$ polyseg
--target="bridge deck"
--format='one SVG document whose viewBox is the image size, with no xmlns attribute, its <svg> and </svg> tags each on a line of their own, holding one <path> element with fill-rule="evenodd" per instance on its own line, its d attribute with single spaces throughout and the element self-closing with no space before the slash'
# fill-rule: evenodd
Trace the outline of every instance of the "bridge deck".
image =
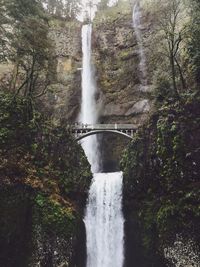
<svg viewBox="0 0 200 267">
<path fill-rule="evenodd" d="M 81 130 L 113 130 L 136 130 L 138 127 L 136 125 L 132 124 L 76 124 L 72 126 L 72 130 L 76 131 Z"/>
</svg>

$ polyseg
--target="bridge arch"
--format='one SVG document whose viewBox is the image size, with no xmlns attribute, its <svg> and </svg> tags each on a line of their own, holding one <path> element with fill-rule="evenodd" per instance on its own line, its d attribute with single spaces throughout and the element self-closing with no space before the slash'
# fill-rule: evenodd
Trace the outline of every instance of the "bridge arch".
<svg viewBox="0 0 200 267">
<path fill-rule="evenodd" d="M 98 134 L 107 133 L 111 133 L 121 135 L 127 138 L 132 139 L 132 136 L 126 133 L 122 132 L 118 130 L 91 130 L 91 131 L 84 133 L 81 135 L 77 137 L 76 136 L 76 141 L 79 141 L 89 136 L 95 135 Z"/>
</svg>

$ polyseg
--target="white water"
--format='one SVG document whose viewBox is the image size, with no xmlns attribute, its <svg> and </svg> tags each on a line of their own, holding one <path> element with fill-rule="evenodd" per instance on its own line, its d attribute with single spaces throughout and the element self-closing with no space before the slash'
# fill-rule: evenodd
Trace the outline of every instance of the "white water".
<svg viewBox="0 0 200 267">
<path fill-rule="evenodd" d="M 146 62 L 146 58 L 143 45 L 142 35 L 140 27 L 141 27 L 141 13 L 140 8 L 139 1 L 137 1 L 133 9 L 133 26 L 135 31 L 137 43 L 138 43 L 139 53 L 140 61 L 139 65 L 140 71 L 140 81 L 143 88 L 144 86 L 144 90 L 147 85 L 147 73 Z"/>
<path fill-rule="evenodd" d="M 98 141 L 95 135 L 85 139 L 82 145 L 85 152 L 91 165 L 94 175 L 91 187 L 90 189 L 88 202 L 86 210 L 85 221 L 87 241 L 87 267 L 123 267 L 123 226 L 124 224 L 122 212 L 122 173 L 96 173 L 99 169 L 100 162 L 98 150 Z M 83 55 L 82 78 L 82 96 L 81 111 L 79 121 L 84 124 L 95 124 L 98 120 L 98 113 L 96 107 L 97 105 L 95 97 L 97 91 L 93 75 L 91 60 L 91 47 L 92 25 L 84 25 L 82 28 L 82 49 Z"/>
<path fill-rule="evenodd" d="M 95 96 L 97 91 L 93 75 L 91 60 L 91 43 L 92 29 L 92 25 L 84 25 L 82 28 L 82 51 L 83 55 L 82 74 L 82 98 L 80 118 L 80 122 L 84 124 L 93 124 L 97 123 L 98 119 L 98 112 L 96 106 L 96 101 Z M 92 167 L 92 172 L 97 172 L 99 169 L 99 164 L 98 147 L 97 136 L 92 136 L 87 138 L 83 141 L 82 146 L 90 163 Z"/>
<path fill-rule="evenodd" d="M 85 220 L 86 229 L 87 237 L 87 267 L 123 267 L 123 226 L 124 222 L 122 212 L 122 173 L 120 172 L 118 173 L 104 173 L 94 174 L 93 182 L 90 189 L 89 198 Z"/>
</svg>

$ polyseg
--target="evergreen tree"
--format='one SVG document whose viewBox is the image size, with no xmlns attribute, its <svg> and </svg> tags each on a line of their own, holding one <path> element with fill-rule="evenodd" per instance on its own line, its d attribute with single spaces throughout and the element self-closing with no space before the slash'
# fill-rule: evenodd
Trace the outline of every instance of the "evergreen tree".
<svg viewBox="0 0 200 267">
<path fill-rule="evenodd" d="M 47 5 L 47 9 L 48 13 L 56 17 L 60 18 L 64 18 L 68 20 L 74 19 L 79 14 L 81 7 L 81 0 L 45 0 L 45 4 Z"/>
</svg>

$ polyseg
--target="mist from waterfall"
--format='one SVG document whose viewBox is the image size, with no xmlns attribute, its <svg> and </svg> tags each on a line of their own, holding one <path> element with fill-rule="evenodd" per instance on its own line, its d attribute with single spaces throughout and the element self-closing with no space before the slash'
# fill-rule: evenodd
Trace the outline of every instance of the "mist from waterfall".
<svg viewBox="0 0 200 267">
<path fill-rule="evenodd" d="M 135 31 L 137 43 L 138 43 L 139 53 L 140 60 L 139 64 L 140 74 L 140 82 L 144 90 L 147 85 L 147 71 L 146 62 L 146 58 L 144 50 L 142 37 L 141 28 L 141 14 L 139 1 L 137 1 L 134 6 L 133 11 L 133 26 Z"/>
<path fill-rule="evenodd" d="M 98 120 L 98 114 L 95 96 L 96 96 L 97 91 L 92 68 L 91 59 L 91 47 L 92 25 L 90 24 L 88 25 L 83 25 L 82 30 L 82 51 L 83 55 L 82 72 L 82 98 L 80 118 L 79 121 L 84 124 L 96 124 Z M 95 172 L 99 171 L 99 161 L 98 144 L 96 136 L 92 136 L 87 138 L 82 142 L 82 146 L 90 163 L 92 167 L 92 171 Z"/>
<path fill-rule="evenodd" d="M 117 173 L 104 173 L 94 174 L 93 182 L 90 189 L 89 199 L 85 218 L 85 222 L 87 235 L 87 267 L 123 267 L 123 227 L 124 221 L 122 213 L 122 171 Z"/>
</svg>

